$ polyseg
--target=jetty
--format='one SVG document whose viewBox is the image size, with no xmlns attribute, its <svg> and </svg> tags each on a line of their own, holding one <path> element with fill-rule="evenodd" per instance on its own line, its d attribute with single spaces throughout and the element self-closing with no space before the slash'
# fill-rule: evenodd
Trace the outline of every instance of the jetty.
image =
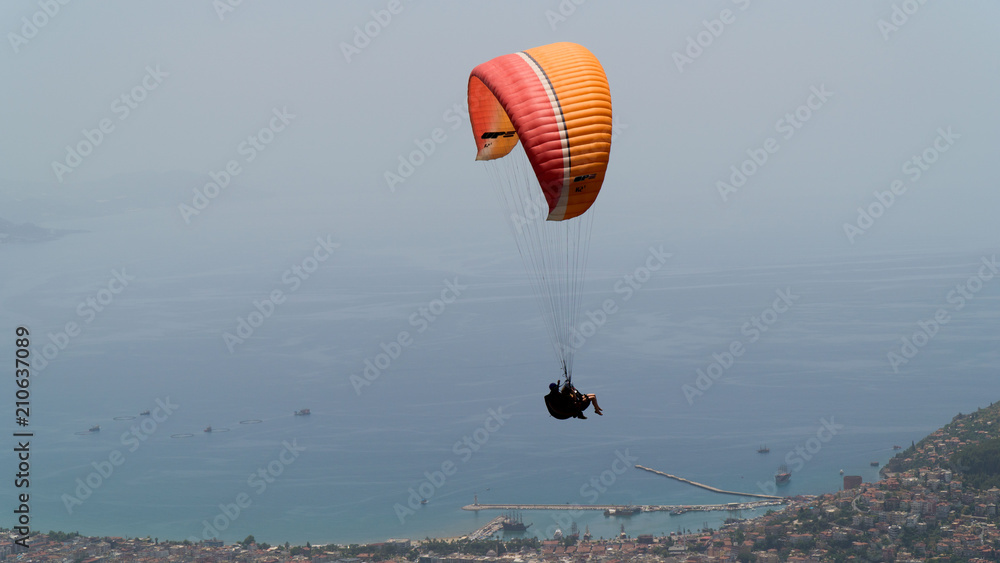
<svg viewBox="0 0 1000 563">
<path fill-rule="evenodd" d="M 501 529 L 507 517 L 502 515 L 495 518 L 485 525 L 468 536 L 468 539 L 474 541 L 485 539 L 491 536 Z"/>
<path fill-rule="evenodd" d="M 696 482 L 677 476 L 656 470 L 640 465 L 635 465 L 636 468 L 651 472 L 660 475 L 686 483 L 715 493 L 731 495 L 749 497 L 771 499 L 784 499 L 784 497 L 754 493 L 749 493 L 730 491 L 720 489 Z"/>
<path fill-rule="evenodd" d="M 638 506 L 641 512 L 651 512 L 666 511 L 670 512 L 705 511 L 731 511 L 746 510 L 769 506 L 776 506 L 785 504 L 788 500 L 783 497 L 773 497 L 768 500 L 754 501 L 735 503 L 696 505 L 644 505 Z M 566 504 L 484 504 L 474 503 L 461 508 L 469 511 L 492 510 L 501 510 L 505 511 L 516 510 L 616 510 L 635 509 L 637 505 L 604 505 Z M 502 520 L 502 516 L 495 520 Z"/>
</svg>

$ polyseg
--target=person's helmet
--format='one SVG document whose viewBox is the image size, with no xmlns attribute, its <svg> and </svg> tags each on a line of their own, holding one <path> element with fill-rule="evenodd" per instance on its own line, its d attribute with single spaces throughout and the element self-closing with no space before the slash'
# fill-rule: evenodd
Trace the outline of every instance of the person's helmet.
<svg viewBox="0 0 1000 563">
<path fill-rule="evenodd" d="M 555 383 L 550 383 L 549 387 L 551 391 L 552 390 L 556 390 L 558 389 L 558 385 Z"/>
</svg>

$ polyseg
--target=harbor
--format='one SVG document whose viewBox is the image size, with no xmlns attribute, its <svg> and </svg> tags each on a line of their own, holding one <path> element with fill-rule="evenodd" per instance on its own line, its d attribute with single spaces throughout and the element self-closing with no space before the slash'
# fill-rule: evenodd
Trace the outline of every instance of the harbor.
<svg viewBox="0 0 1000 563">
<path fill-rule="evenodd" d="M 752 501 L 717 504 L 683 505 L 609 505 L 585 504 L 480 504 L 477 497 L 472 504 L 464 506 L 462 510 L 473 511 L 491 510 L 508 511 L 562 511 L 566 510 L 577 511 L 587 510 L 592 511 L 604 511 L 606 516 L 625 516 L 645 512 L 668 512 L 672 515 L 679 515 L 688 512 L 729 511 L 733 512 L 782 505 L 789 501 L 784 497 L 763 494 L 728 491 L 636 464 L 636 468 L 660 475 L 716 493 L 765 499 Z M 504 524 L 510 520 L 508 516 L 502 515 L 495 518 L 469 536 L 470 539 L 481 539 L 489 537 L 504 528 Z"/>
</svg>

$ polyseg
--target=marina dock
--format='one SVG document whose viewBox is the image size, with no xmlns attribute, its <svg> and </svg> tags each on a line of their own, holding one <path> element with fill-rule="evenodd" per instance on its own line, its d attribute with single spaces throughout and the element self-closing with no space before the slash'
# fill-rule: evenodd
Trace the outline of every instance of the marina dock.
<svg viewBox="0 0 1000 563">
<path fill-rule="evenodd" d="M 635 465 L 636 468 L 644 470 L 673 479 L 716 493 L 739 496 L 772 499 L 783 499 L 783 497 L 777 496 L 753 493 L 748 493 L 729 491 L 720 489 L 696 482 L 680 477 L 639 465 Z"/>
</svg>

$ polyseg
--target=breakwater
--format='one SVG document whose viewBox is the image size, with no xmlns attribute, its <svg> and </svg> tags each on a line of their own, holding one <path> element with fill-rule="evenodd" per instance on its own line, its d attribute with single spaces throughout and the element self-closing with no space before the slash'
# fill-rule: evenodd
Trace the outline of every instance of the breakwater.
<svg viewBox="0 0 1000 563">
<path fill-rule="evenodd" d="M 691 505 L 594 505 L 572 504 L 481 504 L 477 503 L 464 506 L 463 510 L 473 511 L 488 510 L 605 510 L 625 511 L 638 508 L 642 512 L 652 512 L 663 511 L 676 512 L 699 511 L 728 511 L 745 510 L 769 506 L 783 505 L 787 501 L 781 497 L 774 497 L 769 500 L 719 504 Z"/>
<path fill-rule="evenodd" d="M 686 483 L 715 493 L 757 498 L 774 499 L 783 499 L 784 497 L 763 494 L 729 491 L 720 489 L 696 482 L 677 476 L 639 465 L 635 465 L 636 468 L 651 472 L 660 475 Z"/>
</svg>

